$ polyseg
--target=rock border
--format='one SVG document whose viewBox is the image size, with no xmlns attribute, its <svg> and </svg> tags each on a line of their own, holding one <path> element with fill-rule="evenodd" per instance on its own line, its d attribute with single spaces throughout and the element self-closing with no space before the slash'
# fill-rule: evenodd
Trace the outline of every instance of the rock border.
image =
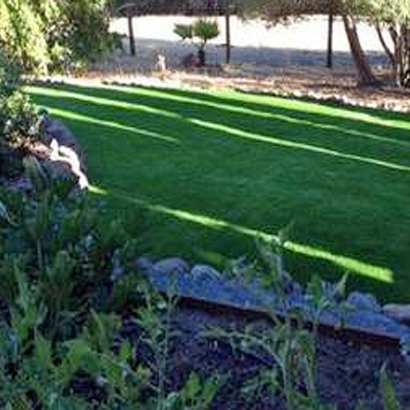
<svg viewBox="0 0 410 410">
<path fill-rule="evenodd" d="M 167 293 L 172 289 L 180 297 L 204 300 L 218 304 L 256 311 L 268 311 L 272 309 L 281 315 L 286 315 L 292 310 L 297 309 L 307 321 L 313 321 L 319 311 L 308 291 L 292 280 L 291 286 L 286 286 L 286 295 L 278 295 L 273 288 L 265 288 L 260 281 L 256 280 L 247 281 L 240 277 L 228 277 L 209 265 L 196 265 L 192 267 L 183 259 L 176 257 L 153 262 L 146 258 L 141 258 L 136 261 L 136 266 L 147 275 L 152 285 L 160 292 Z M 408 351 L 410 339 L 410 306 L 398 305 L 387 305 L 383 307 L 373 295 L 353 291 L 343 300 L 338 297 L 334 291 L 336 285 L 328 282 L 322 282 L 323 293 L 329 301 L 329 307 L 320 314 L 319 323 L 323 325 L 335 327 L 342 326 L 354 330 L 383 335 L 400 340 L 403 356 L 410 362 Z"/>
</svg>

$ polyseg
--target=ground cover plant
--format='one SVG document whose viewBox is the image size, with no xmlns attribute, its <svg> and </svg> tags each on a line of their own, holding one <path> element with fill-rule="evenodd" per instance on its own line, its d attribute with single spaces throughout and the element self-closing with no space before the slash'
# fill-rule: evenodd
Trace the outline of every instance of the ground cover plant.
<svg viewBox="0 0 410 410">
<path fill-rule="evenodd" d="M 334 275 L 340 277 L 347 268 L 352 272 L 350 284 L 363 290 L 372 291 L 384 300 L 408 300 L 409 245 L 410 201 L 408 195 L 410 163 L 408 156 L 410 123 L 406 115 L 377 111 L 352 109 L 229 91 L 211 92 L 124 87 L 87 87 L 57 85 L 27 88 L 35 102 L 66 122 L 79 137 L 87 154 L 91 180 L 97 192 L 107 201 L 113 214 L 130 214 L 129 224 L 140 232 L 140 251 L 156 255 L 179 255 L 198 260 L 207 260 L 217 265 L 224 265 L 227 259 L 254 252 L 253 237 L 273 232 L 293 221 L 293 229 L 286 247 L 289 269 L 302 281 L 317 273 L 328 279 Z"/>
</svg>

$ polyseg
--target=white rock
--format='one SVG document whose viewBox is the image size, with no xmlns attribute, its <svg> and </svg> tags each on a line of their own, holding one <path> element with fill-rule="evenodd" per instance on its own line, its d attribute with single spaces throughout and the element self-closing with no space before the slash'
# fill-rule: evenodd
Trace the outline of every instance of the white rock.
<svg viewBox="0 0 410 410">
<path fill-rule="evenodd" d="M 383 311 L 385 315 L 398 321 L 401 323 L 410 325 L 410 305 L 390 304 L 383 306 Z"/>
<path fill-rule="evenodd" d="M 376 313 L 381 313 L 382 309 L 376 298 L 370 294 L 364 294 L 356 291 L 351 293 L 350 294 L 347 300 L 348 304 L 358 310 L 370 311 Z"/>
<path fill-rule="evenodd" d="M 154 264 L 152 269 L 157 272 L 165 274 L 173 274 L 186 273 L 190 272 L 190 267 L 187 262 L 180 258 L 176 257 L 174 258 L 169 258 L 161 260 Z"/>
<path fill-rule="evenodd" d="M 196 279 L 203 279 L 207 278 L 211 279 L 220 278 L 222 277 L 221 273 L 214 268 L 210 266 L 206 265 L 202 265 L 198 264 L 199 265 L 195 265 L 191 271 L 191 275 Z"/>
</svg>

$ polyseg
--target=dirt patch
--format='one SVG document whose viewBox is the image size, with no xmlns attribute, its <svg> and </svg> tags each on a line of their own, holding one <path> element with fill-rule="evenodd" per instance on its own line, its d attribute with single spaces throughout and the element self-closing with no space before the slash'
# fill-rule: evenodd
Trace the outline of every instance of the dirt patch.
<svg viewBox="0 0 410 410">
<path fill-rule="evenodd" d="M 249 379 L 257 375 L 259 371 L 268 368 L 256 357 L 235 351 L 226 343 L 218 343 L 205 337 L 204 332 L 210 325 L 231 329 L 241 328 L 248 323 L 242 318 L 235 315 L 219 315 L 197 310 L 193 310 L 185 307 L 176 313 L 174 323 L 180 336 L 173 343 L 169 365 L 171 387 L 179 387 L 190 373 L 194 371 L 204 376 L 219 375 L 223 383 L 212 408 L 217 409 L 285 409 L 282 396 L 273 397 L 266 392 L 255 397 L 242 396 L 240 390 Z M 372 346 L 328 336 L 320 336 L 317 342 L 317 382 L 320 395 L 324 402 L 336 406 L 337 410 L 354 409 L 360 400 L 367 409 L 377 410 L 383 408 L 379 383 L 379 373 L 382 366 L 387 363 L 388 372 L 395 385 L 399 399 L 404 409 L 410 408 L 410 369 L 396 349 L 379 346 Z M 261 331 L 267 331 L 269 325 L 263 321 L 257 324 Z"/>
<path fill-rule="evenodd" d="M 377 87 L 358 87 L 356 74 L 353 67 L 347 66 L 342 69 L 331 70 L 320 67 L 295 66 L 289 67 L 275 67 L 251 64 L 210 66 L 204 69 L 183 70 L 179 69 L 169 70 L 164 74 L 158 74 L 154 71 L 140 71 L 127 65 L 127 57 L 118 66 L 106 63 L 97 67 L 93 67 L 85 74 L 77 78 L 67 77 L 52 77 L 51 81 L 60 81 L 77 84 L 97 85 L 114 83 L 128 85 L 137 85 L 170 88 L 190 87 L 202 89 L 217 89 L 231 88 L 245 92 L 262 93 L 295 98 L 303 98 L 315 101 L 324 101 L 342 105 L 363 107 L 408 113 L 410 109 L 410 90 L 396 87 L 390 76 L 389 70 L 380 68 L 375 71 L 381 85 Z"/>
</svg>

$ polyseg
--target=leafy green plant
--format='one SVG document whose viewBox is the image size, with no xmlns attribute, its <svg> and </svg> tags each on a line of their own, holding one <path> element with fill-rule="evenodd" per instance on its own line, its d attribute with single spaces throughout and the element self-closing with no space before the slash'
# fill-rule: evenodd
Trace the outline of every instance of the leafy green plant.
<svg viewBox="0 0 410 410">
<path fill-rule="evenodd" d="M 220 33 L 217 21 L 213 21 L 201 18 L 196 20 L 193 24 L 188 25 L 184 24 L 176 24 L 174 28 L 174 33 L 178 35 L 182 40 L 189 40 L 193 42 L 198 49 L 198 65 L 202 67 L 206 65 L 206 55 L 205 51 L 208 41 L 218 37 L 219 33 Z"/>
<path fill-rule="evenodd" d="M 312 303 L 313 305 L 312 316 L 311 318 L 313 325 L 314 334 L 317 335 L 317 330 L 324 312 L 329 309 L 336 308 L 340 311 L 347 312 L 348 308 L 347 304 L 343 301 L 346 291 L 346 287 L 349 275 L 346 273 L 337 284 L 328 284 L 328 290 L 325 289 L 325 284 L 317 274 L 313 276 L 307 287 L 307 295 Z M 343 323 L 339 324 L 343 326 Z"/>
<path fill-rule="evenodd" d="M 315 362 L 315 341 L 311 333 L 302 326 L 302 321 L 297 312 L 292 312 L 283 323 L 274 317 L 275 326 L 263 331 L 249 327 L 242 331 L 226 331 L 222 329 L 213 329 L 207 333 L 209 337 L 227 341 L 234 350 L 242 352 L 253 357 L 260 362 L 262 368 L 257 377 L 248 381 L 242 392 L 250 401 L 258 391 L 269 391 L 273 398 L 279 395 L 283 397 L 288 409 L 328 409 L 320 401 L 316 388 L 315 377 L 316 373 Z"/>
<path fill-rule="evenodd" d="M 50 69 L 71 71 L 82 67 L 88 63 L 100 58 L 111 50 L 117 45 L 116 36 L 109 33 L 109 16 L 107 0 L 79 0 L 75 2 L 51 0 L 34 1 L 28 0 L 5 0 L 0 3 L 0 44 L 2 49 L 22 67 L 25 72 L 37 74 L 46 74 Z"/>
<path fill-rule="evenodd" d="M 97 210 L 90 209 L 86 195 L 66 196 L 70 189 L 51 183 L 38 161 L 30 158 L 25 164 L 35 192 L 27 196 L 20 193 L 2 192 L 0 207 L 0 299 L 6 303 L 6 310 L 0 314 L 0 408 L 14 409 L 87 409 L 91 405 L 103 409 L 130 409 L 141 408 L 170 409 L 208 409 L 217 389 L 217 378 L 204 380 L 193 374 L 179 391 L 169 391 L 167 380 L 169 372 L 169 347 L 175 333 L 170 320 L 176 305 L 176 298 L 172 295 L 165 299 L 153 294 L 148 284 L 134 269 L 135 241 L 130 239 L 118 222 L 103 223 Z M 153 353 L 153 362 L 143 363 L 135 355 L 135 349 L 130 340 L 122 339 L 117 343 L 122 323 L 121 313 L 130 315 L 133 311 L 141 330 L 141 340 Z M 99 398 L 92 404 L 87 394 L 75 387 L 81 377 L 99 391 Z"/>
<path fill-rule="evenodd" d="M 381 389 L 384 405 L 384 410 L 400 410 L 401 408 L 400 404 L 397 398 L 394 386 L 389 378 L 386 365 L 384 365 L 380 372 L 380 383 Z"/>
<path fill-rule="evenodd" d="M 12 175 L 22 171 L 21 159 L 27 147 L 36 137 L 35 125 L 37 121 L 37 117 L 34 107 L 30 102 L 27 96 L 19 89 L 20 83 L 19 71 L 13 61 L 5 58 L 4 54 L 0 50 L 0 176 L 5 175 Z"/>
</svg>

